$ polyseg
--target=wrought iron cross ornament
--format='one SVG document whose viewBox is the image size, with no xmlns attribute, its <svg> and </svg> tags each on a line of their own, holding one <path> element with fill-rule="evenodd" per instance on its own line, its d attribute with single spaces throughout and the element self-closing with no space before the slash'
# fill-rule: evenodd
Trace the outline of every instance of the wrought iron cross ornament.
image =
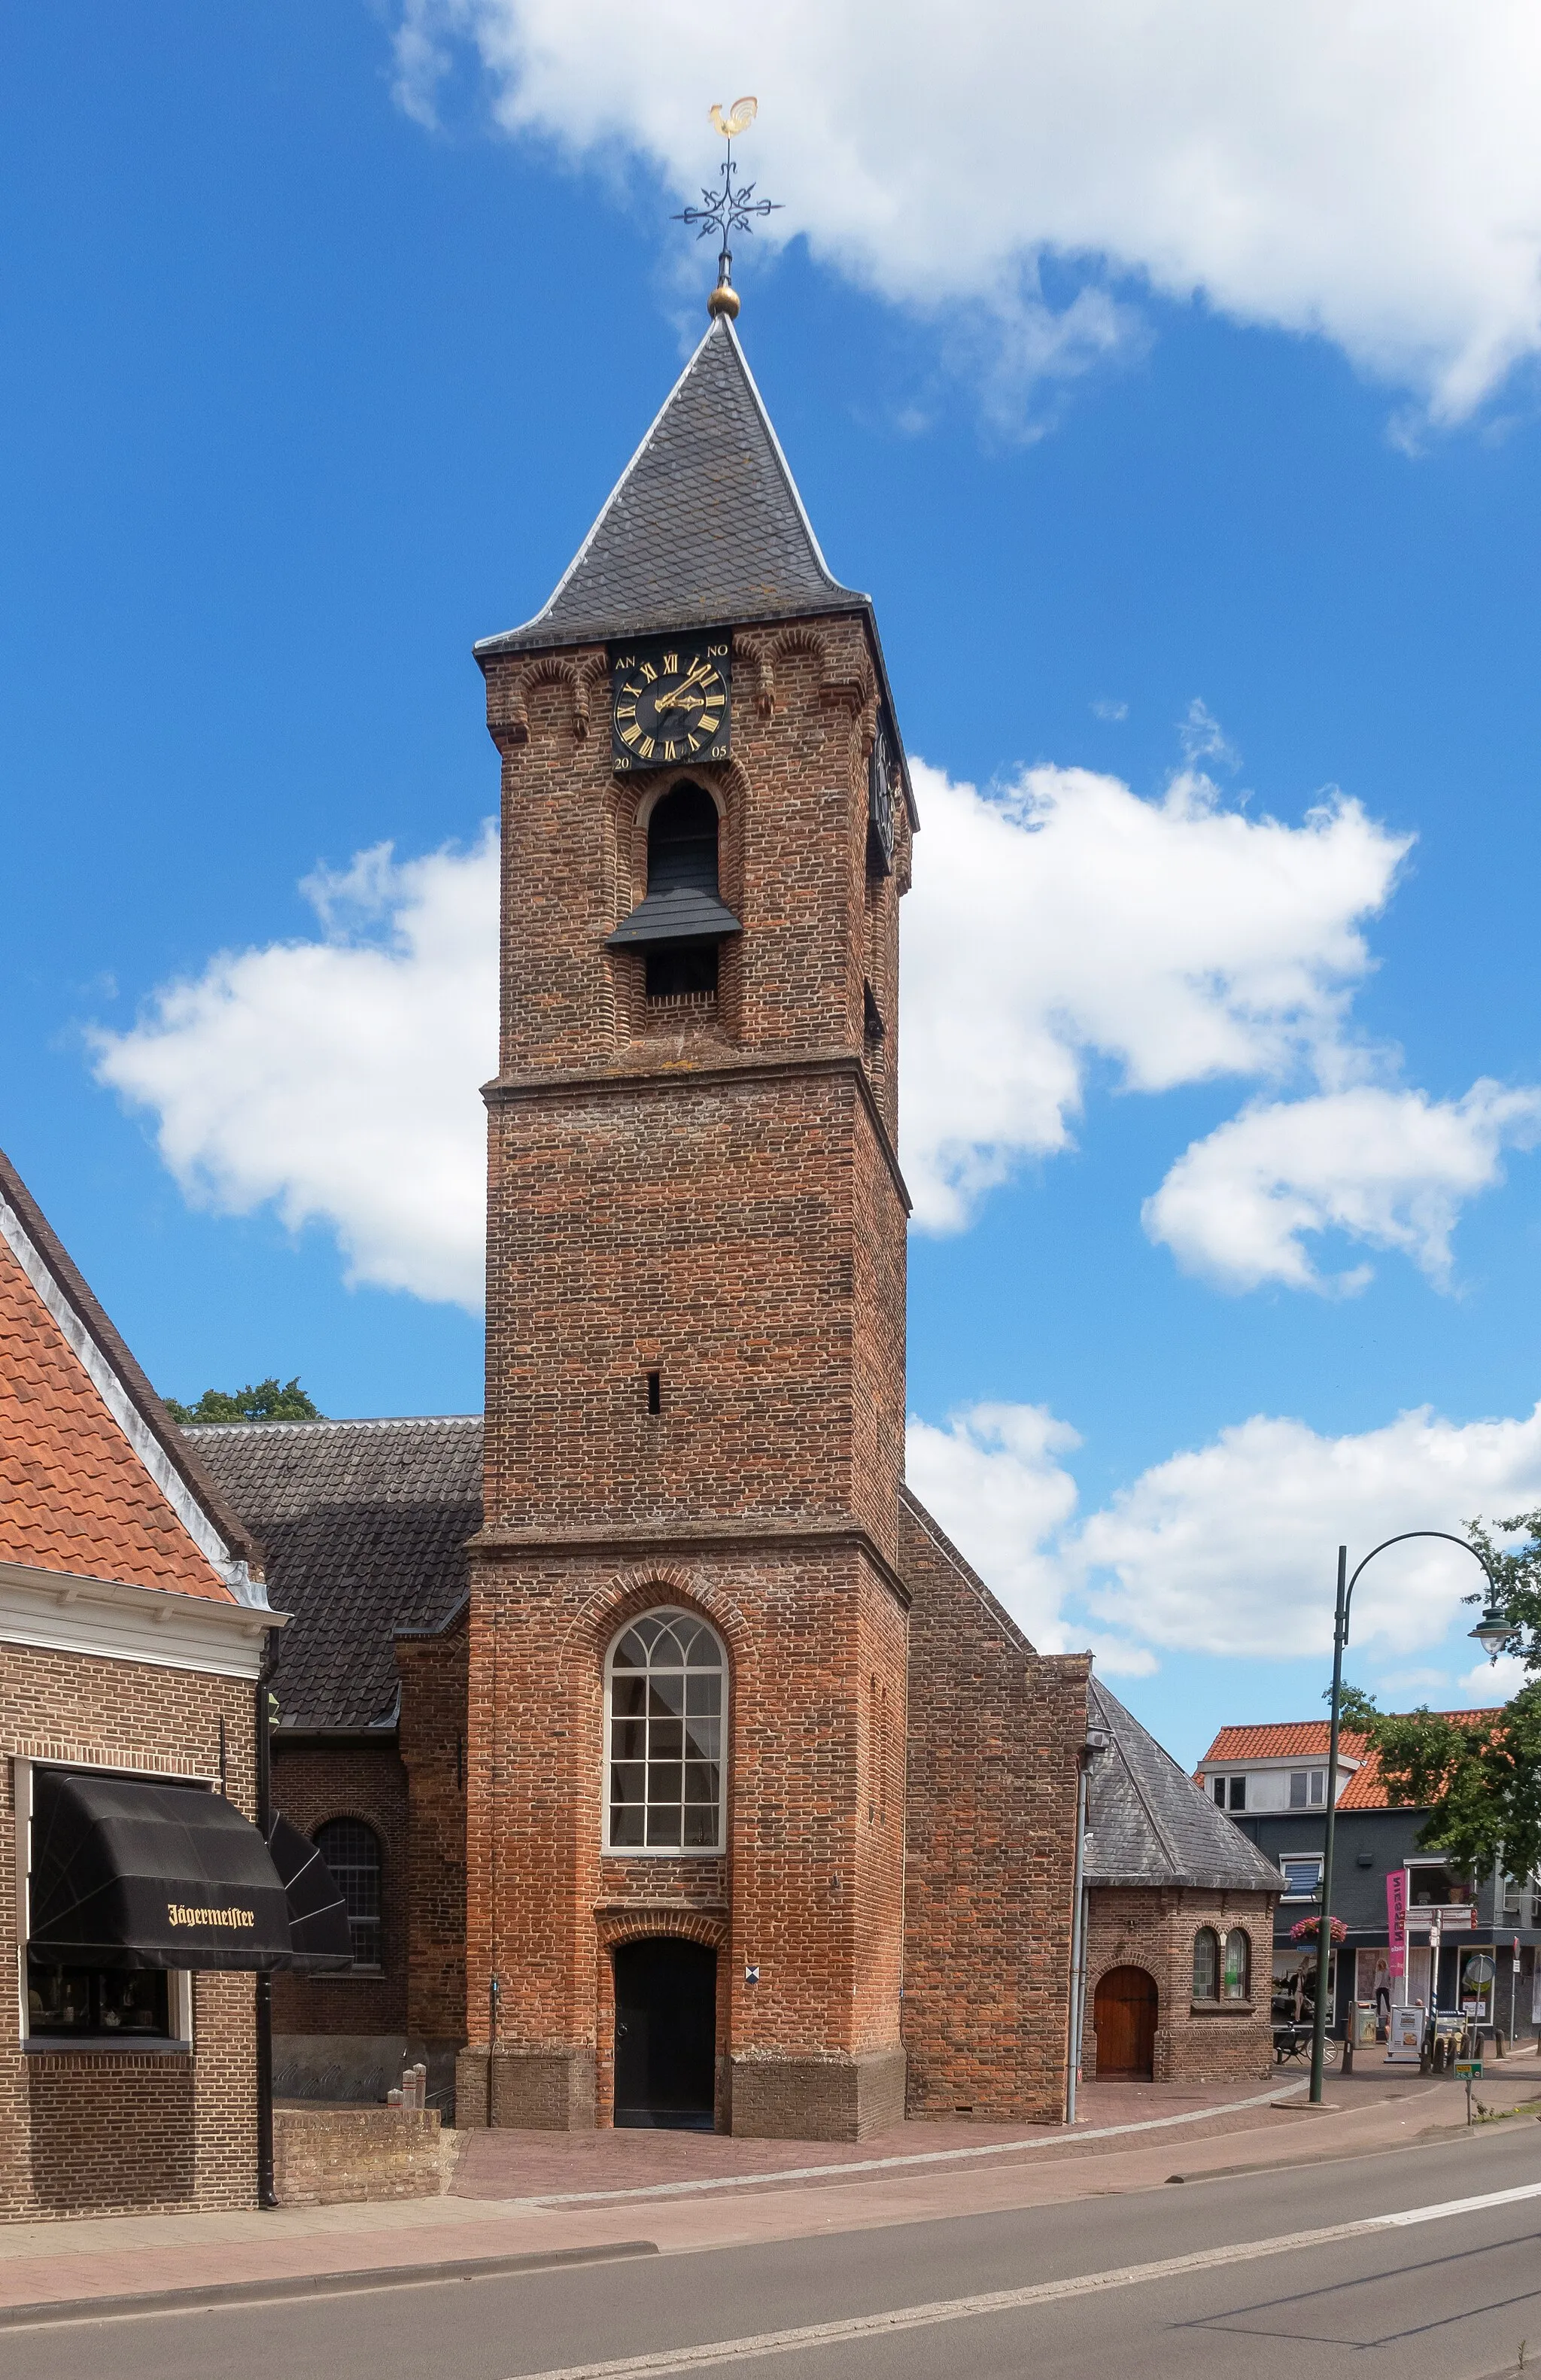
<svg viewBox="0 0 1541 2380">
<path fill-rule="evenodd" d="M 752 217 L 762 217 L 778 209 L 781 202 L 755 199 L 755 183 L 735 185 L 732 140 L 748 128 L 758 114 L 758 100 L 751 95 L 735 100 L 725 115 L 721 104 L 712 104 L 710 119 L 727 143 L 720 189 L 702 188 L 702 205 L 688 207 L 673 218 L 697 228 L 698 237 L 714 229 L 721 235 L 718 283 L 709 302 L 709 312 L 736 315 L 740 303 L 731 285 L 731 236 L 736 231 L 752 232 Z"/>
</svg>

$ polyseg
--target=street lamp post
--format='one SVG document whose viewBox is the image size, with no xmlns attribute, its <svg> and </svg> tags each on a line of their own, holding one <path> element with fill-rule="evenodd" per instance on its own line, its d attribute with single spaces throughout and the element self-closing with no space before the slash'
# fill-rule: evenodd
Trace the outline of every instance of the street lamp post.
<svg viewBox="0 0 1541 2380">
<path fill-rule="evenodd" d="M 1494 1656 L 1515 1633 L 1497 1609 L 1497 1585 L 1481 1555 L 1468 1541 L 1434 1529 L 1401 1533 L 1373 1548 L 1348 1576 L 1346 1546 L 1339 1548 L 1324 1850 L 1317 1936 L 1318 1951 L 1309 2097 L 1312 2104 L 1319 2104 L 1322 2097 L 1330 1953 L 1330 1931 L 1340 1730 L 1342 1656 L 1348 1642 L 1352 1596 L 1358 1578 L 1370 1560 L 1391 1545 L 1415 1538 L 1438 1538 L 1459 1546 L 1479 1562 L 1487 1584 L 1487 1607 L 1481 1622 L 1470 1633 Z"/>
</svg>

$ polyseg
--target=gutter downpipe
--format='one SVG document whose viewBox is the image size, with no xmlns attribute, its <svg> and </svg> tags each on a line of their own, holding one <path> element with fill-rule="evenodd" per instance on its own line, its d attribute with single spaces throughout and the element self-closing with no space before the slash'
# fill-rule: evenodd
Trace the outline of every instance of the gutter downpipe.
<svg viewBox="0 0 1541 2380">
<path fill-rule="evenodd" d="M 278 2204 L 274 2179 L 272 1976 L 264 1971 L 256 1976 L 257 2196 L 259 2207 L 273 2210 Z M 269 1663 L 265 1645 L 255 1691 L 257 1821 L 264 1844 L 271 1840 L 273 1822 L 272 1793 L 271 1726 L 272 1697 L 269 1683 Z"/>
</svg>

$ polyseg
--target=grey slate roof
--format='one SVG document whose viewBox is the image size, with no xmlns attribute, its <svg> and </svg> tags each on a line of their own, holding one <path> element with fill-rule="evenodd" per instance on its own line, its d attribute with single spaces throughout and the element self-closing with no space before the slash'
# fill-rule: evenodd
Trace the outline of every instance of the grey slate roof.
<svg viewBox="0 0 1541 2380">
<path fill-rule="evenodd" d="M 524 625 L 478 642 L 478 657 L 675 628 L 721 626 L 870 607 L 868 597 L 842 586 L 829 571 L 732 323 L 716 316 L 563 578 L 543 609 Z"/>
<path fill-rule="evenodd" d="M 393 1723 L 398 1687 L 391 1638 L 395 1628 L 429 1628 L 452 1613 L 467 1590 L 466 1541 L 481 1524 L 482 1426 L 479 1415 L 434 1418 L 201 1426 L 186 1431 L 198 1461 L 265 1549 L 269 1600 L 294 1617 L 276 1637 L 273 1683 L 284 1728 L 354 1730 Z"/>
<path fill-rule="evenodd" d="M 1110 1886 L 1171 1886 L 1216 1890 L 1282 1892 L 1283 1877 L 1094 1675 L 1088 1685 L 1088 1727 L 1108 1733 L 1109 1748 L 1090 1767 L 1085 1876 L 1089 1884 Z"/>
</svg>

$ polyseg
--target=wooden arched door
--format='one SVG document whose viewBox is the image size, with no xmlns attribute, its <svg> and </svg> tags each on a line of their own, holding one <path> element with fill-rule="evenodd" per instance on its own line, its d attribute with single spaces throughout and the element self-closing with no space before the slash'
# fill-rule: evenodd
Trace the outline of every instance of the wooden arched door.
<svg viewBox="0 0 1541 2380">
<path fill-rule="evenodd" d="M 1094 2022 L 1097 2038 L 1097 2073 L 1098 2078 L 1152 2079 L 1159 1996 L 1154 1980 L 1144 1969 L 1126 1964 L 1108 1971 L 1097 1984 L 1094 2004 Z"/>
</svg>

